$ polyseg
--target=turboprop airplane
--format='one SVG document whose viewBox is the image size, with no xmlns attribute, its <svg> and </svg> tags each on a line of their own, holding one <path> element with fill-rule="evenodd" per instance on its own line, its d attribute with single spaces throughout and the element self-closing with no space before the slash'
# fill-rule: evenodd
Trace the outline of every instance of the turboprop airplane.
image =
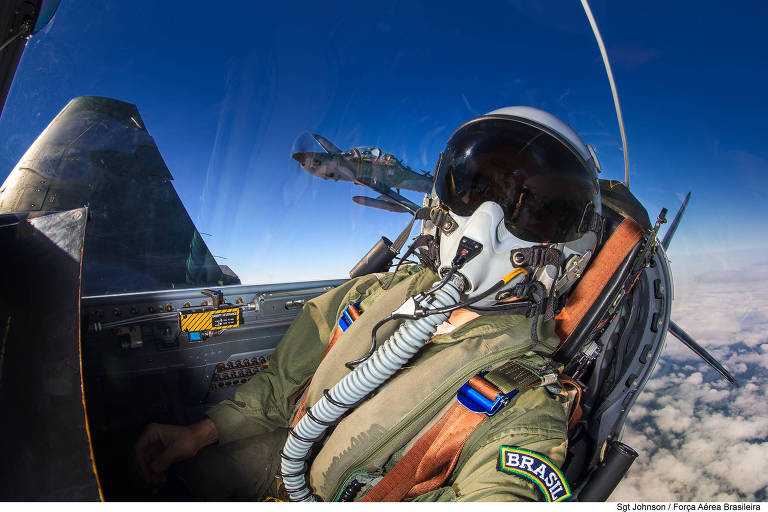
<svg viewBox="0 0 768 512">
<path fill-rule="evenodd" d="M 325 137 L 312 133 L 313 137 L 326 153 L 302 151 L 293 153 L 292 158 L 298 162 L 305 171 L 314 176 L 328 180 L 351 182 L 368 187 L 380 193 L 379 197 L 354 196 L 353 200 L 359 204 L 396 212 L 415 212 L 419 206 L 399 194 L 401 188 L 423 193 L 431 192 L 433 177 L 430 173 L 420 173 L 413 170 L 391 154 L 384 153 L 379 147 L 356 147 L 344 152 Z"/>
</svg>

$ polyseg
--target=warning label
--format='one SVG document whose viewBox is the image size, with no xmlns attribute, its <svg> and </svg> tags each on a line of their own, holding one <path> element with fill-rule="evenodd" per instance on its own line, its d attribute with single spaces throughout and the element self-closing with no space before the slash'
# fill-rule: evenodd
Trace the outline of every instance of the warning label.
<svg viewBox="0 0 768 512">
<path fill-rule="evenodd" d="M 228 311 L 213 313 L 211 316 L 212 329 L 220 329 L 230 327 L 234 327 L 238 325 L 239 317 L 239 310 L 226 310 Z"/>
<path fill-rule="evenodd" d="M 181 329 L 184 331 L 189 332 L 213 330 L 217 330 L 235 327 L 239 326 L 239 308 L 232 308 L 230 309 L 224 309 L 199 313 L 182 314 L 180 319 Z"/>
</svg>

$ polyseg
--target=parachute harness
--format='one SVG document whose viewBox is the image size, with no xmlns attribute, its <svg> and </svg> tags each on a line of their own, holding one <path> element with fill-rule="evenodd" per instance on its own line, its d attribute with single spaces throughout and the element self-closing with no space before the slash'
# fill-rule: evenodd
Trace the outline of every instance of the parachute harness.
<svg viewBox="0 0 768 512">
<path fill-rule="evenodd" d="M 290 429 L 288 438 L 281 454 L 280 474 L 291 501 L 318 501 L 318 497 L 313 495 L 306 479 L 307 461 L 310 457 L 312 445 L 323 437 L 328 427 L 334 425 L 345 414 L 357 405 L 407 363 L 434 333 L 438 325 L 445 321 L 450 313 L 451 307 L 460 302 L 460 295 L 465 286 L 463 278 L 452 273 L 435 285 L 428 295 L 432 300 L 424 300 L 426 294 L 421 294 L 421 316 L 412 314 L 379 349 L 330 389 L 323 392 L 323 397 L 310 408 L 294 428 Z"/>
<path fill-rule="evenodd" d="M 456 257 L 448 273 L 430 289 L 409 299 L 397 310 L 377 324 L 373 329 L 371 350 L 363 358 L 347 363 L 347 367 L 353 370 L 331 388 L 323 391 L 323 397 L 311 407 L 306 409 L 306 413 L 290 432 L 281 454 L 280 476 L 291 501 L 316 501 L 320 498 L 313 495 L 306 479 L 307 461 L 311 456 L 312 446 L 323 437 L 329 427 L 335 425 L 343 415 L 361 403 L 365 398 L 404 366 L 424 345 L 434 334 L 438 326 L 446 320 L 452 311 L 470 305 L 498 291 L 519 275 L 528 273 L 523 269 L 515 269 L 478 296 L 460 303 L 461 292 L 467 287 L 465 279 L 456 271 L 477 254 L 462 252 Z M 376 349 L 376 333 L 379 327 L 392 319 L 407 319 L 380 347 Z"/>
</svg>

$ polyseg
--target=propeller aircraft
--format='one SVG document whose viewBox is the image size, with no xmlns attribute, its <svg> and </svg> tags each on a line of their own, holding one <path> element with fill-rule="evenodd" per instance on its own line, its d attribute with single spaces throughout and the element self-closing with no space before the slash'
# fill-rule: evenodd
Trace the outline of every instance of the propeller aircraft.
<svg viewBox="0 0 768 512">
<path fill-rule="evenodd" d="M 413 170 L 391 154 L 385 153 L 378 147 L 356 147 L 344 152 L 325 137 L 312 133 L 313 138 L 326 152 L 299 151 L 292 154 L 292 158 L 298 162 L 305 171 L 314 176 L 328 180 L 351 182 L 368 187 L 381 194 L 378 198 L 354 195 L 353 200 L 359 204 L 399 213 L 414 212 L 418 209 L 417 205 L 400 194 L 400 188 L 428 194 L 432 188 L 433 176 L 429 173 L 421 173 Z"/>
</svg>

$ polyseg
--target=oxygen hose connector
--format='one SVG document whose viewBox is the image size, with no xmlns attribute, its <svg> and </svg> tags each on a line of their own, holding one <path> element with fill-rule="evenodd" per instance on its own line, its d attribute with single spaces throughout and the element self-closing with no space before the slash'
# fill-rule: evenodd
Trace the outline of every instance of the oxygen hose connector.
<svg viewBox="0 0 768 512">
<path fill-rule="evenodd" d="M 376 389 L 406 364 L 434 334 L 437 327 L 447 319 L 450 313 L 446 312 L 406 320 L 366 361 L 344 377 L 329 390 L 324 390 L 324 396 L 311 407 L 307 407 L 305 415 L 290 432 L 281 454 L 281 465 L 280 474 L 291 501 L 318 501 L 312 493 L 306 478 L 307 463 L 313 444 L 322 438 L 327 428 L 333 425 L 349 410 L 355 407 L 369 394 Z M 435 289 L 428 295 L 433 299 L 420 301 L 426 310 L 445 308 L 458 304 L 465 285 L 464 279 L 457 275 L 435 284 Z"/>
</svg>

